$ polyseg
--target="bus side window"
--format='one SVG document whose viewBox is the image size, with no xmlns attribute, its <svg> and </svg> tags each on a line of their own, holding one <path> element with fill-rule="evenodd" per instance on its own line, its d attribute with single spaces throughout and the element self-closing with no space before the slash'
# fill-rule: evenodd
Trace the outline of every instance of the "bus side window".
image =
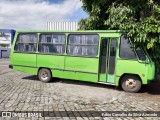
<svg viewBox="0 0 160 120">
<path fill-rule="evenodd" d="M 38 40 L 37 34 L 33 33 L 25 33 L 27 34 L 23 33 L 21 34 L 19 34 L 17 38 L 16 44 L 14 50 L 17 52 L 36 52 L 37 38 Z"/>
<path fill-rule="evenodd" d="M 98 53 L 98 42 L 99 38 L 98 35 L 92 35 L 82 34 L 78 35 L 76 34 L 72 34 L 67 38 L 69 38 L 68 41 L 67 54 L 73 55 L 86 56 L 96 56 Z"/>
<path fill-rule="evenodd" d="M 39 46 L 38 51 L 42 53 L 53 53 L 60 54 L 64 54 L 65 50 L 65 46 L 66 40 L 65 34 L 57 34 L 50 33 L 46 34 L 41 34 L 40 37 L 39 45 L 37 46 Z"/>
<path fill-rule="evenodd" d="M 114 47 L 112 45 L 110 51 L 110 56 L 115 56 L 116 51 Z"/>
</svg>

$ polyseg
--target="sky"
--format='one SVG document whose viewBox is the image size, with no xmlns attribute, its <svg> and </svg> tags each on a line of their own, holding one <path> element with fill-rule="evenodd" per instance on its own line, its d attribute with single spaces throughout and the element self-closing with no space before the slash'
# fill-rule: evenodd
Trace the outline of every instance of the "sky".
<svg viewBox="0 0 160 120">
<path fill-rule="evenodd" d="M 9 29 L 24 30 L 28 29 L 45 30 L 47 29 L 47 22 L 69 21 L 78 21 L 82 18 L 86 18 L 88 17 L 87 13 L 84 12 L 82 8 L 82 4 L 80 0 L 0 0 L 0 29 Z"/>
</svg>

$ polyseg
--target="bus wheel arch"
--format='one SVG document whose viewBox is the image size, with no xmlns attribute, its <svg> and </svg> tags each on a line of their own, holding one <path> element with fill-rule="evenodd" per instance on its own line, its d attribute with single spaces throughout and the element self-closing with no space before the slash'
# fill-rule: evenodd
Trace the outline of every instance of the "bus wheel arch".
<svg viewBox="0 0 160 120">
<path fill-rule="evenodd" d="M 50 69 L 48 69 L 50 68 L 40 67 L 37 73 L 39 80 L 46 83 L 50 82 L 52 78 L 52 73 Z"/>
<path fill-rule="evenodd" d="M 131 93 L 136 92 L 137 92 L 141 89 L 142 83 L 142 81 L 139 75 L 135 74 L 124 74 L 120 77 L 119 81 L 119 85 L 124 91 L 129 92 L 133 92 Z"/>
</svg>

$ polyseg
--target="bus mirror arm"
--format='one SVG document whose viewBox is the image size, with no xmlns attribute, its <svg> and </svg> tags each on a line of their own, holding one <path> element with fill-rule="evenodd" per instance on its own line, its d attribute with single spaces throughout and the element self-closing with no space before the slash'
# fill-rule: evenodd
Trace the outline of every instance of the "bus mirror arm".
<svg viewBox="0 0 160 120">
<path fill-rule="evenodd" d="M 143 61 L 147 61 L 146 57 L 141 57 L 142 62 Z"/>
<path fill-rule="evenodd" d="M 141 57 L 138 61 L 141 63 L 149 64 L 150 62 L 150 60 L 146 57 Z"/>
<path fill-rule="evenodd" d="M 148 64 L 150 63 L 150 60 L 147 58 L 146 57 L 145 63 Z"/>
</svg>

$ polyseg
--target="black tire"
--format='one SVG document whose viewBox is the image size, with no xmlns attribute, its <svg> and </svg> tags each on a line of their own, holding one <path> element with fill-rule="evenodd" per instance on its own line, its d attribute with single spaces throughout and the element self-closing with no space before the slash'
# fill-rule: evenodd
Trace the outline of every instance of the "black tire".
<svg viewBox="0 0 160 120">
<path fill-rule="evenodd" d="M 124 91 L 128 92 L 132 92 L 133 93 L 137 92 L 141 89 L 142 83 L 139 77 L 137 76 L 131 75 L 127 75 L 123 77 L 121 81 L 121 86 Z"/>
<path fill-rule="evenodd" d="M 51 76 L 51 71 L 49 69 L 43 68 L 39 70 L 38 75 L 39 80 L 46 83 L 51 81 L 52 75 Z"/>
</svg>

